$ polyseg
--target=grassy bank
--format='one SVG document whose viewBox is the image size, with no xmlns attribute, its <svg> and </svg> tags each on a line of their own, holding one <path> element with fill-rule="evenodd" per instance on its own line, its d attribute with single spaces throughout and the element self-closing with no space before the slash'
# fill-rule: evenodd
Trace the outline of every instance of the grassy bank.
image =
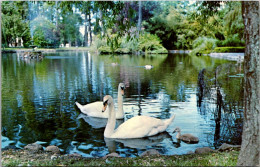
<svg viewBox="0 0 260 167">
<path fill-rule="evenodd" d="M 86 158 L 75 156 L 63 155 L 55 157 L 50 153 L 44 153 L 46 152 L 38 153 L 30 153 L 25 150 L 7 150 L 2 152 L 2 166 L 29 166 L 27 165 L 35 166 L 236 166 L 238 156 L 239 152 L 237 151 L 222 152 L 206 154 L 196 154 L 184 155 L 162 156 L 164 155 L 156 156 L 151 156 L 131 158 L 116 158 L 114 157 L 106 159 L 100 158 Z"/>
<path fill-rule="evenodd" d="M 215 48 L 214 48 L 213 52 L 216 53 L 243 53 L 245 51 L 245 47 L 217 47 Z"/>
</svg>

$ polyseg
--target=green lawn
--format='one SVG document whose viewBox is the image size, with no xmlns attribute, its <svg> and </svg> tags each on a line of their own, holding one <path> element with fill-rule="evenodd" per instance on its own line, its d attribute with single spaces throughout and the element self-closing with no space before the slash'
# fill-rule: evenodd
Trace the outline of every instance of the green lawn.
<svg viewBox="0 0 260 167">
<path fill-rule="evenodd" d="M 237 160 L 239 153 L 239 151 L 220 152 L 216 153 L 203 154 L 199 154 L 164 156 L 163 155 L 157 156 L 158 155 L 152 156 L 141 157 L 131 158 L 114 158 L 114 157 L 106 159 L 100 158 L 90 158 L 74 157 L 70 157 L 66 155 L 61 156 L 56 159 L 51 160 L 52 154 L 48 153 L 37 153 L 32 154 L 24 150 L 14 151 L 12 150 L 2 151 L 2 166 L 28 166 L 26 165 L 34 166 L 236 166 Z"/>
<path fill-rule="evenodd" d="M 218 53 L 235 53 L 239 52 L 243 53 L 245 51 L 245 47 L 216 47 L 213 51 L 213 52 Z"/>
</svg>

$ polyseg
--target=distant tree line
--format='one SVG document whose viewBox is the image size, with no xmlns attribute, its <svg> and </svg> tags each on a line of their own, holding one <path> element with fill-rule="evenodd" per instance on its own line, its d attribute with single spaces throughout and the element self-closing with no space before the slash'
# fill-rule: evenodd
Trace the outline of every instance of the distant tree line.
<svg viewBox="0 0 260 167">
<path fill-rule="evenodd" d="M 241 9 L 241 2 L 231 2 L 219 3 L 211 2 L 206 4 L 202 1 L 198 1 L 194 3 L 187 1 L 129 1 L 125 2 L 113 1 L 2 1 L 2 42 L 3 46 L 18 46 L 22 39 L 24 47 L 28 47 L 33 43 L 40 47 L 57 47 L 68 44 L 71 46 L 88 46 L 92 45 L 95 36 L 101 39 L 105 36 L 108 45 L 114 47 L 120 44 L 120 37 L 126 36 L 128 41 L 138 38 L 140 33 L 146 32 L 158 36 L 162 45 L 167 49 L 191 49 L 204 47 L 206 49 L 218 46 L 244 46 L 244 40 L 243 36 L 244 28 Z M 80 31 L 83 26 L 84 32 Z"/>
</svg>

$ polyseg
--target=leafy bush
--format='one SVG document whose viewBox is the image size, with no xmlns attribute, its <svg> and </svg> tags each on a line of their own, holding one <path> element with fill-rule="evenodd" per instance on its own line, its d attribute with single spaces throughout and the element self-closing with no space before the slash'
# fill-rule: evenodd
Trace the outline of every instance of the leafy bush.
<svg viewBox="0 0 260 167">
<path fill-rule="evenodd" d="M 39 47 L 45 47 L 49 44 L 48 43 L 45 38 L 44 34 L 42 30 L 37 28 L 34 32 L 33 41 L 34 39 L 34 45 L 38 46 Z"/>
<path fill-rule="evenodd" d="M 113 38 L 113 40 L 117 40 L 117 41 L 112 43 L 110 42 L 106 42 L 108 37 L 100 39 L 102 38 L 99 36 L 96 37 L 94 41 L 92 46 L 90 47 L 90 51 L 94 52 L 97 51 L 101 54 L 103 54 L 112 53 L 111 46 L 111 44 L 115 43 L 119 44 L 119 47 L 114 48 L 114 53 L 122 54 L 129 53 L 136 53 L 142 51 L 140 52 L 147 53 L 168 53 L 168 51 L 162 46 L 161 41 L 156 35 L 153 35 L 149 33 L 142 33 L 143 34 L 140 34 L 138 40 L 137 38 L 127 39 L 130 37 L 126 36 L 119 38 Z"/>
<path fill-rule="evenodd" d="M 159 43 L 161 42 L 159 38 L 155 35 L 153 35 L 149 33 L 145 33 L 142 35 L 140 35 L 139 40 L 139 47 L 138 45 L 139 50 L 140 50 L 146 53 L 168 53 L 168 51 Z"/>
<path fill-rule="evenodd" d="M 191 52 L 192 55 L 203 54 L 209 54 L 216 46 L 216 44 L 217 40 L 212 38 L 204 37 L 201 37 L 197 38 L 197 39 L 193 41 L 193 50 Z"/>
<path fill-rule="evenodd" d="M 89 49 L 90 52 L 101 52 L 99 51 L 104 50 L 100 47 L 106 46 L 106 40 L 105 38 L 101 38 L 101 36 L 99 35 L 95 36 L 94 37 L 92 43 L 92 44 Z M 109 50 L 110 49 L 104 48 L 105 50 Z"/>
<path fill-rule="evenodd" d="M 243 46 L 245 45 L 245 41 L 240 39 L 239 36 L 239 34 L 236 34 L 231 37 L 226 39 L 225 40 L 218 43 L 218 46 Z"/>
<path fill-rule="evenodd" d="M 31 24 L 31 30 L 33 34 L 33 36 L 34 44 L 40 47 L 58 47 L 59 45 L 59 38 L 58 38 L 56 29 L 55 25 L 45 18 L 43 17 L 38 17 L 32 21 Z"/>
</svg>

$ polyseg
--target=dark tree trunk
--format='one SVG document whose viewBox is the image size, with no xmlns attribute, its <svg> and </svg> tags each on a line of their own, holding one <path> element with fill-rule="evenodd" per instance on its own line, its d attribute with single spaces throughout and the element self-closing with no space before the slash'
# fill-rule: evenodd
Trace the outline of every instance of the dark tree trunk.
<svg viewBox="0 0 260 167">
<path fill-rule="evenodd" d="M 140 33 L 141 29 L 142 15 L 142 7 L 141 0 L 139 0 L 139 4 L 138 17 L 138 33 Z"/>
<path fill-rule="evenodd" d="M 78 47 L 78 41 L 76 37 L 75 42 L 75 46 Z M 75 35 L 77 38 L 77 33 L 75 31 Z"/>
<path fill-rule="evenodd" d="M 56 19 L 55 17 L 56 23 L 56 28 L 58 31 L 58 16 L 59 18 L 58 13 L 58 1 L 57 0 L 55 1 L 56 13 L 55 15 Z"/>
<path fill-rule="evenodd" d="M 88 23 L 89 28 L 90 40 L 90 47 L 92 44 L 92 37 L 91 24 L 91 14 L 90 12 L 88 16 L 89 16 L 88 22 L 89 20 L 89 25 Z"/>
<path fill-rule="evenodd" d="M 222 116 L 221 114 L 222 110 L 221 110 L 223 106 L 223 100 L 222 95 L 220 91 L 220 87 L 217 87 L 217 103 L 216 110 L 214 114 L 215 121 L 216 125 L 215 129 L 214 140 L 215 141 L 214 144 L 216 149 L 219 145 L 220 134 L 221 124 L 221 116 Z"/>
<path fill-rule="evenodd" d="M 199 73 L 198 77 L 197 86 L 197 106 L 200 107 L 201 107 L 202 102 L 204 98 L 205 90 L 206 87 L 204 79 L 204 75 L 206 70 L 205 69 L 204 67 Z"/>
<path fill-rule="evenodd" d="M 103 21 L 103 12 L 100 8 L 99 14 L 100 12 L 100 21 L 101 25 L 100 23 L 101 31 L 101 35 L 104 36 L 105 32 Z"/>
<path fill-rule="evenodd" d="M 87 25 L 88 19 L 87 18 L 87 14 L 85 14 L 85 28 L 84 41 L 84 46 L 88 46 L 88 30 L 87 27 L 88 29 Z"/>
<path fill-rule="evenodd" d="M 243 18 L 245 26 L 245 41 L 246 43 L 244 65 L 245 84 L 244 95 L 245 102 L 244 103 L 244 120 L 243 125 L 242 144 L 237 166 L 255 166 L 260 165 L 260 69 L 259 44 L 259 37 L 260 32 L 259 27 L 259 2 L 255 1 L 242 1 L 242 8 Z"/>
</svg>

